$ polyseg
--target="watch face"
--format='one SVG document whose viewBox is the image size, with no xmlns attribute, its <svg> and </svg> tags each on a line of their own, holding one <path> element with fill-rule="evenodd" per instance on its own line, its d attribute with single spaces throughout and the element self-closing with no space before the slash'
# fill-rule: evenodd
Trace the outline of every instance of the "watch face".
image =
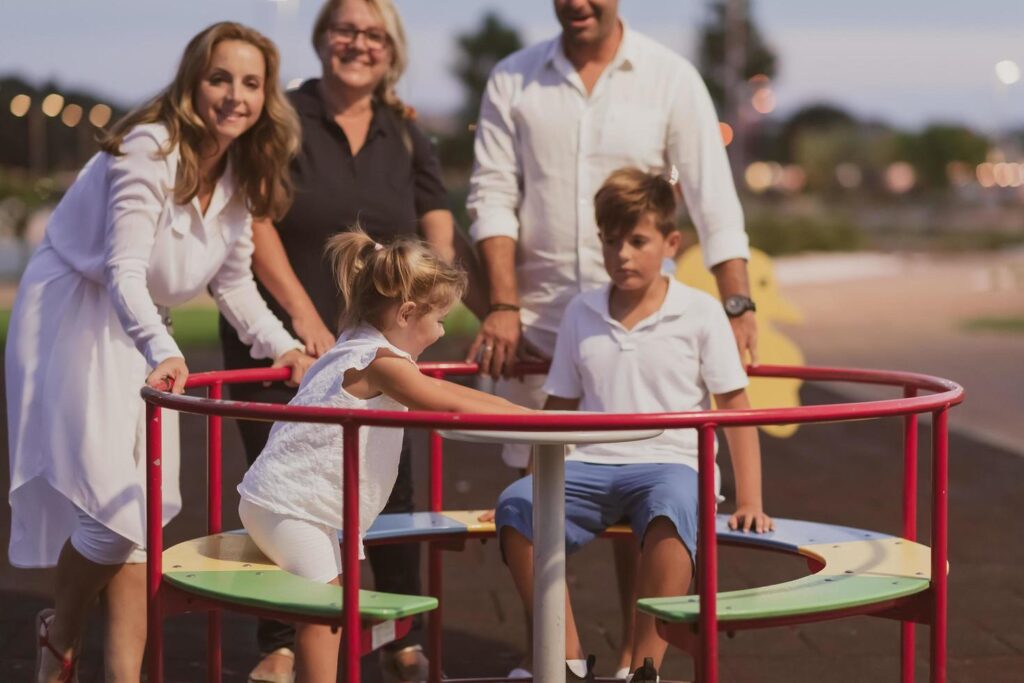
<svg viewBox="0 0 1024 683">
<path fill-rule="evenodd" d="M 754 310 L 754 306 L 752 300 L 747 297 L 738 295 L 728 297 L 723 304 L 728 315 L 733 316 L 737 316 L 749 310 Z"/>
</svg>

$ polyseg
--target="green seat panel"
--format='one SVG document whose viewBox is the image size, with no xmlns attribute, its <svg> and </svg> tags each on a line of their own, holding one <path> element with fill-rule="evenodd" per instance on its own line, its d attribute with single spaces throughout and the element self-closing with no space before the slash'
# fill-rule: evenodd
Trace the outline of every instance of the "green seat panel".
<svg viewBox="0 0 1024 683">
<path fill-rule="evenodd" d="M 774 585 L 721 593 L 717 597 L 717 613 L 719 621 L 752 620 L 825 612 L 877 603 L 923 592 L 929 588 L 930 582 L 927 578 L 857 575 L 828 575 L 817 574 Z M 640 599 L 637 608 L 662 620 L 673 622 L 697 622 L 700 612 L 698 595 Z"/>
<path fill-rule="evenodd" d="M 166 571 L 163 578 L 172 585 L 187 592 L 240 605 L 318 617 L 338 617 L 342 608 L 342 589 L 338 586 L 314 582 L 280 570 L 264 571 Z M 438 604 L 434 597 L 404 595 L 361 590 L 359 600 L 361 618 L 373 620 L 391 620 L 434 610 Z"/>
</svg>

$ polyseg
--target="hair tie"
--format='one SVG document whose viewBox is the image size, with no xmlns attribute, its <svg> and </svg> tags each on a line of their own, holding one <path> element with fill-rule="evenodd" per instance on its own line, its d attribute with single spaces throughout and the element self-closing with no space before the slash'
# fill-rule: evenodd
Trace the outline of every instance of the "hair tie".
<svg viewBox="0 0 1024 683">
<path fill-rule="evenodd" d="M 677 167 L 673 164 L 670 171 L 668 179 L 669 184 L 674 186 L 678 183 L 679 179 L 679 172 Z"/>
<path fill-rule="evenodd" d="M 384 247 L 384 246 L 378 242 L 374 242 L 374 251 L 379 251 L 385 248 Z"/>
</svg>

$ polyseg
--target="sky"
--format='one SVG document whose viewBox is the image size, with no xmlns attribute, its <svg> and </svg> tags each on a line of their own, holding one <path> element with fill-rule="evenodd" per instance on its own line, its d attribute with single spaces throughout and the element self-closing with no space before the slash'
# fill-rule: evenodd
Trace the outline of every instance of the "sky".
<svg viewBox="0 0 1024 683">
<path fill-rule="evenodd" d="M 1009 58 L 1024 67 L 1024 0 L 861 0 L 854 2 L 795 0 L 752 0 L 754 14 L 764 36 L 779 55 L 780 68 L 775 85 L 781 117 L 813 101 L 835 103 L 862 117 L 914 128 L 933 122 L 962 122 L 988 132 L 1024 125 L 1024 81 L 1005 87 L 995 77 L 994 64 Z M 249 24 L 273 38 L 282 50 L 284 80 L 315 76 L 320 68 L 309 43 L 309 32 L 320 0 L 89 0 L 0 0 L 0 74 L 18 74 L 37 84 L 52 79 L 63 87 L 90 90 L 124 105 L 136 104 L 160 89 L 169 81 L 188 38 L 213 21 L 230 19 Z M 423 112 L 442 113 L 456 109 L 461 101 L 460 85 L 448 74 L 454 58 L 454 37 L 477 26 L 484 11 L 492 10 L 518 29 L 527 43 L 550 38 L 558 32 L 550 0 L 396 0 L 409 34 L 410 66 L 400 86 L 400 95 Z M 620 0 L 620 12 L 632 28 L 642 31 L 690 59 L 695 58 L 699 26 L 707 14 L 707 0 Z M 13 93 L 0 93 L 0 103 Z"/>
</svg>

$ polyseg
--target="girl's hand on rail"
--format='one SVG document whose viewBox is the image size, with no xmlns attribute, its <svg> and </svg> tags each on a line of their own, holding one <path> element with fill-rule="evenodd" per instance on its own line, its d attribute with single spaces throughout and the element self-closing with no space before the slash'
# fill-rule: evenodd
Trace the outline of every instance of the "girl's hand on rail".
<svg viewBox="0 0 1024 683">
<path fill-rule="evenodd" d="M 184 385 L 190 373 L 183 357 L 171 357 L 161 362 L 148 376 L 146 380 L 147 385 L 156 389 L 177 394 L 184 393 Z"/>
<path fill-rule="evenodd" d="M 733 530 L 740 530 L 744 532 L 752 530 L 757 533 L 765 533 L 774 530 L 774 522 L 768 515 L 764 513 L 760 506 L 750 505 L 740 505 L 728 521 L 729 528 Z"/>
<path fill-rule="evenodd" d="M 272 367 L 289 367 L 292 372 L 291 377 L 285 382 L 288 386 L 295 387 L 299 385 L 306 372 L 313 363 L 315 359 L 297 348 L 286 352 L 277 358 L 272 365 Z"/>
</svg>

